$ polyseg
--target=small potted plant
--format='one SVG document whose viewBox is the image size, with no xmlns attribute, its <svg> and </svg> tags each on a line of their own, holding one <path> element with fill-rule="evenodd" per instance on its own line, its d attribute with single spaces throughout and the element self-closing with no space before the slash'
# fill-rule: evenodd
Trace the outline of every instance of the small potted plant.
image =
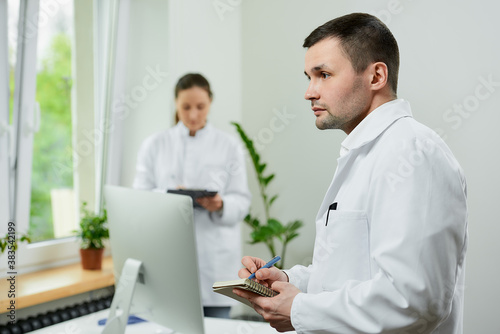
<svg viewBox="0 0 500 334">
<path fill-rule="evenodd" d="M 87 203 L 83 202 L 81 210 L 80 230 L 74 232 L 81 239 L 80 254 L 83 269 L 98 270 L 102 268 L 102 259 L 105 246 L 102 240 L 109 239 L 109 231 L 107 227 L 107 213 L 104 209 L 102 215 L 93 213 L 86 208 Z"/>
</svg>

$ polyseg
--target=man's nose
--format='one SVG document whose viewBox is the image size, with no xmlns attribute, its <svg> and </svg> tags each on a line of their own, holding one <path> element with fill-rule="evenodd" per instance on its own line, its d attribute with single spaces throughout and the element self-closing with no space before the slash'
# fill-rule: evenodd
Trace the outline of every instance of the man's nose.
<svg viewBox="0 0 500 334">
<path fill-rule="evenodd" d="M 315 86 L 314 86 L 312 81 L 311 81 L 305 93 L 305 94 L 304 98 L 307 100 L 311 100 L 318 99 L 319 97 L 319 95 Z"/>
</svg>

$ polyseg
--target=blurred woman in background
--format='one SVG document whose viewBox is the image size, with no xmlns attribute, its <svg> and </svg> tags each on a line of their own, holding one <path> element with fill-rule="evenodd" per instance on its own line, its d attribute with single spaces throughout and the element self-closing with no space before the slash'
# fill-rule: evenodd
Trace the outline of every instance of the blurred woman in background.
<svg viewBox="0 0 500 334">
<path fill-rule="evenodd" d="M 205 189 L 218 191 L 215 196 L 198 198 L 194 213 L 201 291 L 205 316 L 229 318 L 230 307 L 235 304 L 233 299 L 212 292 L 213 282 L 235 279 L 235 274 L 241 266 L 241 242 L 240 223 L 248 212 L 251 196 L 248 189 L 244 155 L 240 144 L 236 139 L 212 126 L 207 120 L 213 96 L 209 83 L 201 74 L 189 73 L 179 79 L 175 88 L 176 125 L 169 129 L 152 135 L 144 141 L 139 151 L 133 188 L 161 191 L 180 188 L 193 189 Z"/>
</svg>

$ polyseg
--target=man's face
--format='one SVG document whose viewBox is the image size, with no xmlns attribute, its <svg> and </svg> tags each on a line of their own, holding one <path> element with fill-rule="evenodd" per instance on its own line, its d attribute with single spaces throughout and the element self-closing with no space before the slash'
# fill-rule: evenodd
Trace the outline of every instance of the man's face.
<svg viewBox="0 0 500 334">
<path fill-rule="evenodd" d="M 349 134 L 369 112 L 371 98 L 368 77 L 364 72 L 357 74 L 354 70 L 349 59 L 344 54 L 337 38 L 327 38 L 315 44 L 307 50 L 305 57 L 305 73 L 310 82 L 305 94 L 305 99 L 310 100 L 312 109 L 316 118 L 316 126 L 320 129 L 340 129 Z"/>
</svg>

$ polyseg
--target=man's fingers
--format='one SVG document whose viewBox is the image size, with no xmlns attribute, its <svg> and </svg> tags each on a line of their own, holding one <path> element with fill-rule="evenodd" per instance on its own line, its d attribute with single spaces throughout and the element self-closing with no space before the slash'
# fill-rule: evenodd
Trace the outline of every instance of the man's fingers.
<svg viewBox="0 0 500 334">
<path fill-rule="evenodd" d="M 291 286 L 286 282 L 276 281 L 272 284 L 271 288 L 276 291 L 279 292 L 283 291 L 289 286 Z"/>
<path fill-rule="evenodd" d="M 263 264 L 261 266 L 260 262 L 261 260 L 258 258 L 253 257 L 249 256 L 244 256 L 246 257 L 243 257 L 241 263 L 242 261 L 243 266 L 247 268 L 250 273 L 250 274 L 256 272 L 258 268 L 260 268 Z"/>
<path fill-rule="evenodd" d="M 265 280 L 272 279 L 272 275 L 273 277 L 271 270 L 267 268 L 261 268 L 263 269 L 259 269 L 256 273 L 256 278 L 259 280 Z"/>
<path fill-rule="evenodd" d="M 233 293 L 248 300 L 253 304 L 255 305 L 255 300 L 261 298 L 265 298 L 255 293 L 241 289 L 235 288 L 233 289 Z"/>
<path fill-rule="evenodd" d="M 283 272 L 280 270 L 276 268 L 272 267 L 273 268 L 263 268 L 258 270 L 256 274 L 256 278 L 259 280 L 281 281 L 283 281 Z"/>
<path fill-rule="evenodd" d="M 241 278 L 246 278 L 251 275 L 251 274 L 247 268 L 243 268 L 238 271 L 238 276 Z"/>
<path fill-rule="evenodd" d="M 257 312 L 258 313 L 264 316 L 265 313 L 269 311 L 269 298 L 271 297 L 264 297 L 252 292 L 246 290 L 235 288 L 234 290 L 233 288 L 233 293 L 250 301 L 254 308 Z"/>
</svg>

